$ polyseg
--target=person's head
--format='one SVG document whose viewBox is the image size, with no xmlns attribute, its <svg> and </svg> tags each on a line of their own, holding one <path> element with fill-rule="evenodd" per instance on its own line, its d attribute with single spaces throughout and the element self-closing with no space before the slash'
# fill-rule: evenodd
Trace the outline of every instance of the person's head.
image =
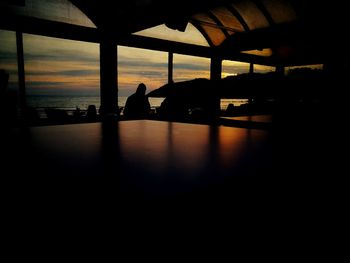
<svg viewBox="0 0 350 263">
<path fill-rule="evenodd" d="M 141 95 L 145 95 L 146 89 L 146 85 L 144 83 L 140 83 L 138 86 L 138 89 L 137 87 L 136 93 Z"/>
</svg>

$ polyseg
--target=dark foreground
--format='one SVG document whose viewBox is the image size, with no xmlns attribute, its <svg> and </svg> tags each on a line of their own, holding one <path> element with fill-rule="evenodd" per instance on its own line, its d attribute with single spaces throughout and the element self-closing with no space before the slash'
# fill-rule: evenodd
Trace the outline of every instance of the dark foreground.
<svg viewBox="0 0 350 263">
<path fill-rule="evenodd" d="M 218 229 L 225 230 L 227 226 L 239 228 L 239 224 L 247 224 L 254 228 L 264 229 L 292 223 L 287 231 L 291 233 L 295 230 L 306 227 L 316 233 L 319 226 L 325 222 L 325 217 L 341 215 L 345 197 L 343 171 L 344 158 L 336 151 L 340 145 L 334 129 L 320 123 L 307 122 L 300 125 L 282 125 L 265 129 L 255 129 L 145 120 L 93 123 L 14 129 L 3 134 L 2 184 L 5 213 L 11 222 L 21 222 L 41 229 L 41 225 L 58 221 L 60 226 L 92 228 L 117 227 L 121 231 L 159 231 L 192 228 L 205 230 Z M 322 233 L 329 230 L 323 228 Z"/>
</svg>

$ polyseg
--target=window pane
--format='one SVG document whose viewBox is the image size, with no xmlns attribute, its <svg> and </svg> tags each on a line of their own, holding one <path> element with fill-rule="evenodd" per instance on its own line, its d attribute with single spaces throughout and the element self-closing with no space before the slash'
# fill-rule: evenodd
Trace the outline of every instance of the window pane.
<svg viewBox="0 0 350 263">
<path fill-rule="evenodd" d="M 0 70 L 5 72 L 0 72 L 3 73 L 8 74 L 8 79 L 7 86 L 1 88 L 1 93 L 0 97 L 2 106 L 0 105 L 2 111 L 0 114 L 4 114 L 11 119 L 11 121 L 19 117 L 18 113 L 19 105 L 19 92 L 18 77 L 17 56 L 16 37 L 16 33 L 11 31 L 0 30 Z"/>
<path fill-rule="evenodd" d="M 0 3 L 0 7 L 5 10 L 5 12 L 13 13 L 13 14 L 38 18 L 43 19 L 54 21 L 61 22 L 95 28 L 96 27 L 90 19 L 79 9 L 68 0 L 25 0 L 25 4 L 10 4 Z"/>
<path fill-rule="evenodd" d="M 193 16 L 193 17 L 202 29 L 208 36 L 213 45 L 216 46 L 220 45 L 226 38 L 225 34 L 223 32 L 218 26 L 215 21 L 207 15 L 205 14 L 198 14 Z"/>
<path fill-rule="evenodd" d="M 181 32 L 176 30 L 173 30 L 167 27 L 163 24 L 152 28 L 140 31 L 135 33 L 135 35 L 139 35 L 144 36 L 173 41 L 191 44 L 199 45 L 204 46 L 208 46 L 208 44 L 205 38 L 204 37 L 192 24 L 188 23 L 185 32 Z"/>
<path fill-rule="evenodd" d="M 275 67 L 270 66 L 260 65 L 254 64 L 254 72 L 257 73 L 264 73 L 275 72 Z"/>
<path fill-rule="evenodd" d="M 143 49 L 118 46 L 118 77 L 119 99 L 118 105 L 122 107 L 125 106 L 125 103 L 128 96 L 135 92 L 140 83 L 144 83 L 147 87 L 146 94 L 164 85 L 168 82 L 168 52 L 163 52 Z M 159 107 L 163 99 L 157 98 L 148 98 L 152 108 L 153 107 Z"/>
<path fill-rule="evenodd" d="M 52 107 L 68 109 L 75 109 L 76 106 L 82 109 L 86 109 L 88 105 L 93 104 L 98 108 L 100 104 L 99 96 L 100 92 L 99 63 L 99 47 L 97 44 L 46 37 L 27 34 L 23 34 L 24 46 L 24 53 L 26 80 L 27 101 L 28 106 L 37 107 Z"/>
<path fill-rule="evenodd" d="M 12 31 L 10 31 L 0 30 L 0 43 L 1 41 L 0 50 L 0 69 L 2 69 L 6 71 L 9 75 L 9 79 L 8 88 L 17 92 L 18 92 L 18 77 L 17 58 L 16 37 L 16 33 Z"/>
<path fill-rule="evenodd" d="M 313 69 L 316 70 L 322 70 L 323 68 L 323 64 L 314 64 L 316 65 L 311 65 L 295 66 L 287 67 L 286 66 L 285 71 L 287 75 L 300 70 L 308 69 L 313 70 Z"/>
<path fill-rule="evenodd" d="M 249 69 L 250 65 L 249 63 L 232 61 L 224 60 L 223 59 L 222 66 L 222 78 L 224 78 L 228 76 L 233 76 L 244 73 L 249 73 Z"/>
<path fill-rule="evenodd" d="M 174 78 L 174 82 L 189 80 L 197 78 L 205 78 L 209 79 L 210 77 L 210 59 L 206 58 L 197 57 L 191 56 L 186 55 L 174 54 L 174 72 L 173 74 Z"/>
<path fill-rule="evenodd" d="M 241 53 L 242 53 L 254 55 L 266 57 L 268 57 L 272 55 L 272 49 L 270 48 L 266 48 L 261 50 L 257 50 L 241 51 Z"/>
</svg>

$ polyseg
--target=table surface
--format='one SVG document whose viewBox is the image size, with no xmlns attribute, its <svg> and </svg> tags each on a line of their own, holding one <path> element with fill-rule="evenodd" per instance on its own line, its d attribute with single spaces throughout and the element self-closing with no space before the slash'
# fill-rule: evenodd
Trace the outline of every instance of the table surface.
<svg viewBox="0 0 350 263">
<path fill-rule="evenodd" d="M 138 241 L 143 249 L 147 243 L 158 252 L 158 246 L 153 245 L 153 238 L 168 247 L 171 239 L 175 243 L 186 241 L 192 244 L 193 240 L 212 243 L 219 239 L 209 239 L 210 233 L 215 233 L 223 237 L 237 237 L 237 231 L 242 233 L 245 238 L 251 238 L 262 231 L 264 239 L 274 233 L 278 236 L 294 237 L 298 240 L 306 233 L 323 238 L 327 228 L 332 232 L 339 223 L 337 211 L 346 211 L 346 198 L 338 197 L 344 192 L 338 185 L 348 186 L 339 182 L 337 167 L 330 156 L 337 156 L 327 145 L 331 134 L 320 129 L 317 133 L 300 128 L 286 131 L 250 129 L 142 120 L 25 128 L 1 135 L 3 154 L 1 160 L 1 183 L 3 226 L 10 232 L 9 237 L 22 240 L 22 236 L 26 235 L 30 242 L 25 242 L 25 247 L 30 243 L 37 245 L 36 239 L 40 239 L 50 247 L 58 240 L 60 245 L 68 242 L 79 243 L 74 235 L 90 241 L 93 232 L 109 236 L 108 242 L 117 240 L 121 243 L 128 241 L 133 253 L 139 251 L 134 243 Z M 329 215 L 336 219 L 330 224 Z M 335 143 L 335 138 L 331 138 L 331 145 Z M 100 242 L 105 237 L 93 240 Z"/>
<path fill-rule="evenodd" d="M 242 199 L 261 200 L 262 196 L 280 196 L 304 192 L 309 193 L 311 189 L 318 189 L 317 184 L 327 185 L 324 180 L 330 176 L 321 177 L 321 171 L 327 174 L 327 159 L 319 146 L 317 136 L 303 132 L 303 140 L 295 134 L 288 137 L 284 134 L 276 136 L 275 132 L 264 130 L 146 120 L 36 127 L 16 130 L 7 140 L 7 153 L 3 163 L 3 176 L 14 184 L 17 192 L 25 192 L 27 197 L 39 191 L 42 196 L 70 196 L 74 194 L 86 197 L 92 195 L 105 196 L 104 200 L 118 198 L 134 204 L 146 200 L 160 202 L 172 200 L 188 203 L 200 200 L 202 204 L 216 200 L 222 204 Z"/>
</svg>

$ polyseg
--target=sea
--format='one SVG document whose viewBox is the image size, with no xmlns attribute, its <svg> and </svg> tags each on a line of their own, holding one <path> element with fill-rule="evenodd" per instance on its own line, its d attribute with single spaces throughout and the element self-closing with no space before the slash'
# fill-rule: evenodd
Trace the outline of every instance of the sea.
<svg viewBox="0 0 350 263">
<path fill-rule="evenodd" d="M 87 109 L 89 105 L 95 105 L 98 110 L 100 106 L 100 96 L 80 96 L 74 95 L 68 96 L 54 95 L 27 95 L 27 106 L 37 109 L 41 117 L 45 117 L 45 108 L 53 108 L 65 110 L 71 112 L 78 108 L 83 111 Z M 248 99 L 221 99 L 221 110 L 225 110 L 229 104 L 233 104 L 235 106 L 239 106 L 248 103 Z M 159 98 L 149 97 L 149 101 L 152 109 L 159 107 L 165 98 Z M 126 96 L 120 96 L 118 99 L 118 107 L 124 107 L 126 102 L 127 98 Z"/>
</svg>

